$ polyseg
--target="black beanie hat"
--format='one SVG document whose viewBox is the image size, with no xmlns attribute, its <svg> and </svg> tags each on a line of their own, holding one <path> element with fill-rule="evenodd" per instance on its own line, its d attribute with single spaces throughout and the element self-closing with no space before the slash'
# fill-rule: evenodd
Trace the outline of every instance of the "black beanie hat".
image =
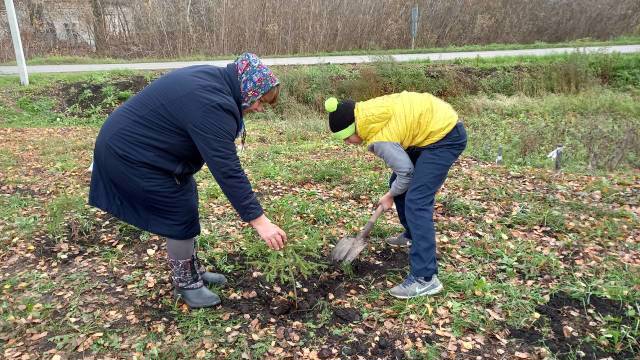
<svg viewBox="0 0 640 360">
<path fill-rule="evenodd" d="M 325 108 L 329 113 L 329 126 L 332 133 L 337 133 L 348 128 L 354 124 L 355 120 L 354 109 L 355 111 L 355 102 L 351 100 L 343 100 L 338 102 L 336 98 L 330 98 L 325 103 Z"/>
</svg>

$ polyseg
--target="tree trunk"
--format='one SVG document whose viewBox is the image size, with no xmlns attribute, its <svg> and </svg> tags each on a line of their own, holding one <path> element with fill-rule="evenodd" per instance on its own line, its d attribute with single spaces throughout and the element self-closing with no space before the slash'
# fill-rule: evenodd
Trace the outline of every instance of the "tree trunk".
<svg viewBox="0 0 640 360">
<path fill-rule="evenodd" d="M 91 0 L 92 11 L 94 19 L 93 23 L 93 27 L 95 46 L 96 53 L 99 55 L 105 55 L 108 50 L 107 37 L 107 33 L 105 15 L 104 9 L 101 0 Z"/>
</svg>

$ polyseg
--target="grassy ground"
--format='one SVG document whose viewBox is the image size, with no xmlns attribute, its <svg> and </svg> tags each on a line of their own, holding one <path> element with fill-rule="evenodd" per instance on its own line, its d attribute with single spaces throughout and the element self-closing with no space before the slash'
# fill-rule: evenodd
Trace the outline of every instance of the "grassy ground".
<svg viewBox="0 0 640 360">
<path fill-rule="evenodd" d="M 305 56 L 359 55 L 382 55 L 416 53 L 427 53 L 473 51 L 512 50 L 550 48 L 573 47 L 627 45 L 640 44 L 640 36 L 623 36 L 606 41 L 590 39 L 582 39 L 574 41 L 555 43 L 538 42 L 529 44 L 495 44 L 436 47 L 409 49 L 387 49 L 383 50 L 377 49 L 299 54 L 282 54 L 272 55 L 262 54 L 263 56 L 276 57 Z M 178 58 L 141 58 L 127 59 L 103 57 L 77 56 L 53 55 L 45 57 L 36 57 L 27 60 L 28 65 L 88 64 L 132 63 L 145 62 L 186 61 L 222 60 L 233 58 L 237 55 L 196 55 Z M 15 65 L 15 61 L 0 63 L 0 65 Z"/>
<path fill-rule="evenodd" d="M 250 228 L 240 222 L 207 170 L 197 174 L 203 232 L 198 244 L 205 262 L 228 275 L 231 284 L 219 290 L 224 302 L 219 309 L 191 311 L 172 300 L 163 239 L 128 226 L 86 205 L 92 145 L 104 115 L 158 75 L 151 73 L 112 73 L 38 76 L 30 88 L 19 88 L 13 78 L 0 78 L 0 292 L 0 344 L 5 358 L 183 358 L 228 359 L 299 358 L 381 359 L 484 358 L 632 359 L 638 355 L 640 331 L 640 182 L 636 152 L 623 159 L 615 172 L 606 172 L 606 163 L 588 173 L 577 133 L 560 134 L 548 124 L 565 123 L 594 129 L 592 119 L 599 119 L 603 133 L 615 135 L 624 119 L 639 120 L 638 95 L 634 77 L 614 80 L 633 71 L 634 58 L 611 59 L 610 81 L 604 81 L 596 70 L 575 79 L 581 86 L 567 88 L 564 76 L 532 82 L 549 86 L 530 92 L 511 86 L 464 87 L 447 96 L 466 120 L 471 144 L 438 195 L 436 212 L 440 274 L 446 290 L 436 297 L 402 301 L 389 297 L 385 291 L 407 274 L 407 249 L 388 247 L 380 240 L 401 230 L 394 213 L 389 212 L 376 226 L 371 245 L 362 258 L 346 268 L 327 264 L 325 256 L 338 238 L 356 233 L 370 213 L 372 203 L 384 193 L 388 174 L 382 162 L 364 151 L 328 140 L 324 116 L 316 111 L 316 102 L 330 91 L 358 95 L 362 79 L 382 92 L 410 86 L 416 74 L 439 74 L 432 79 L 480 79 L 492 84 L 534 73 L 539 65 L 549 73 L 562 74 L 563 63 L 581 70 L 597 68 L 593 59 L 575 66 L 575 59 L 542 62 L 532 67 L 520 64 L 409 64 L 390 74 L 390 67 L 324 67 L 277 69 L 284 83 L 285 97 L 275 110 L 248 118 L 249 146 L 240 156 L 268 214 L 290 234 L 290 244 L 282 254 L 269 251 Z M 565 172 L 555 175 L 543 158 L 561 136 L 571 143 Z M 506 148 L 506 167 L 492 164 L 497 140 Z M 435 83 L 442 91 L 453 88 L 446 83 Z"/>
</svg>

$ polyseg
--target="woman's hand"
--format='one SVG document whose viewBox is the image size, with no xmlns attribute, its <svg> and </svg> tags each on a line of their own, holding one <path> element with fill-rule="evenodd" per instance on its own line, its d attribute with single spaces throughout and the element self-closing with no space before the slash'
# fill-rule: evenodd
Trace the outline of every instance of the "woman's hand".
<svg viewBox="0 0 640 360">
<path fill-rule="evenodd" d="M 389 192 L 386 193 L 386 194 L 381 197 L 378 203 L 380 205 L 382 205 L 384 210 L 388 210 L 392 208 L 394 203 L 394 199 L 393 195 Z"/>
<path fill-rule="evenodd" d="M 249 222 L 250 223 L 269 247 L 274 250 L 279 250 L 283 249 L 285 244 L 287 240 L 287 236 L 285 232 L 276 225 L 274 224 L 263 214 L 259 217 Z"/>
</svg>

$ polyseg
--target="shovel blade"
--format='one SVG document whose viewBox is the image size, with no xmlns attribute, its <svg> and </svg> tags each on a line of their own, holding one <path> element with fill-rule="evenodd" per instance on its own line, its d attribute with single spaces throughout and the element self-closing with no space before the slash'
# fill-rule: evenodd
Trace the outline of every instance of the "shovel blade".
<svg viewBox="0 0 640 360">
<path fill-rule="evenodd" d="M 343 262 L 347 262 L 349 263 L 356 259 L 359 255 L 367 246 L 367 241 L 363 239 L 357 239 L 359 238 L 355 239 L 353 244 L 343 259 Z"/>
<path fill-rule="evenodd" d="M 340 240 L 331 253 L 330 258 L 333 262 L 341 262 L 339 261 L 349 262 L 353 261 L 366 246 L 366 241 L 362 239 L 356 238 L 345 238 Z"/>
<path fill-rule="evenodd" d="M 334 262 L 338 262 L 343 260 L 346 255 L 347 255 L 355 240 L 355 238 L 342 238 L 336 245 L 332 251 L 330 255 L 330 260 Z"/>
</svg>

